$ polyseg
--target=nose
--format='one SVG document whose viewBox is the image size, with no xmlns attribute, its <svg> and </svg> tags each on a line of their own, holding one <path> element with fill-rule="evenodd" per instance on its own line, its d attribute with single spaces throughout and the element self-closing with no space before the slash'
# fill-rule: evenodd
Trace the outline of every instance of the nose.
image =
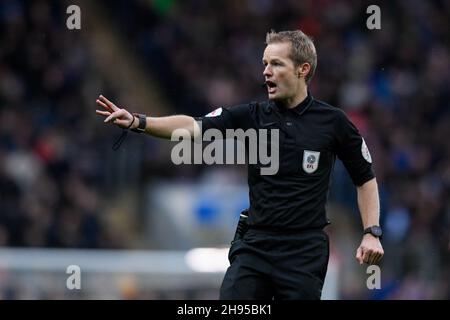
<svg viewBox="0 0 450 320">
<path fill-rule="evenodd" d="M 264 70 L 263 73 L 264 76 L 266 77 L 270 77 L 272 75 L 272 71 L 270 67 L 270 65 L 267 65 Z"/>
</svg>

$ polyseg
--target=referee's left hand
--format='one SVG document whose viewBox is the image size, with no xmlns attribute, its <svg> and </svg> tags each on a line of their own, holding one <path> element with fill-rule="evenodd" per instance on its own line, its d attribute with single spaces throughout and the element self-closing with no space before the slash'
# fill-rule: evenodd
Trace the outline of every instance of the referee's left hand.
<svg viewBox="0 0 450 320">
<path fill-rule="evenodd" d="M 370 265 L 374 264 L 378 264 L 384 255 L 384 251 L 381 244 L 380 239 L 370 234 L 365 234 L 360 245 L 357 250 L 356 254 L 356 258 L 360 264 L 366 263 Z"/>
</svg>

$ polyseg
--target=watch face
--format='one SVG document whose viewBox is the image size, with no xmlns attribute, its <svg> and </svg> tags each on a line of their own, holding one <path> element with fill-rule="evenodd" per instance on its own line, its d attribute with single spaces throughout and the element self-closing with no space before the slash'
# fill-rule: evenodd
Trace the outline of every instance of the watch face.
<svg viewBox="0 0 450 320">
<path fill-rule="evenodd" d="M 382 235 L 382 231 L 380 227 L 376 226 L 375 226 L 371 228 L 371 233 L 376 236 L 379 237 Z"/>
</svg>

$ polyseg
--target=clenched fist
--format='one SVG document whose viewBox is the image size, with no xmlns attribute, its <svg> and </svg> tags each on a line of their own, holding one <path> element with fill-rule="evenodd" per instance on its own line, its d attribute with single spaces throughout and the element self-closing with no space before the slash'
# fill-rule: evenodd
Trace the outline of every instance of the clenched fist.
<svg viewBox="0 0 450 320">
<path fill-rule="evenodd" d="M 357 250 L 356 254 L 356 258 L 360 264 L 366 263 L 370 265 L 374 264 L 378 264 L 384 255 L 384 251 L 380 242 L 379 238 L 375 237 L 370 234 L 365 234 L 360 245 Z"/>
</svg>

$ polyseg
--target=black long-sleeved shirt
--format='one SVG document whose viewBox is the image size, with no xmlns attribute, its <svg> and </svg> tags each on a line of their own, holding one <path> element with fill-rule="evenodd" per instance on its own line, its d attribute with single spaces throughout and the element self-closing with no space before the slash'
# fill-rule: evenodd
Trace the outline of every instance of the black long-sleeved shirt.
<svg viewBox="0 0 450 320">
<path fill-rule="evenodd" d="M 370 154 L 364 141 L 359 132 L 342 110 L 315 99 L 310 94 L 295 108 L 289 109 L 282 107 L 271 101 L 257 102 L 219 109 L 206 116 L 200 118 L 203 133 L 210 128 L 219 129 L 224 136 L 227 129 L 279 129 L 279 169 L 275 175 L 261 175 L 261 164 L 248 164 L 248 179 L 250 203 L 248 223 L 251 227 L 287 230 L 300 230 L 314 228 L 321 228 L 328 224 L 326 213 L 326 205 L 332 172 L 336 156 L 341 160 L 349 173 L 354 184 L 359 186 L 374 178 Z"/>
</svg>

